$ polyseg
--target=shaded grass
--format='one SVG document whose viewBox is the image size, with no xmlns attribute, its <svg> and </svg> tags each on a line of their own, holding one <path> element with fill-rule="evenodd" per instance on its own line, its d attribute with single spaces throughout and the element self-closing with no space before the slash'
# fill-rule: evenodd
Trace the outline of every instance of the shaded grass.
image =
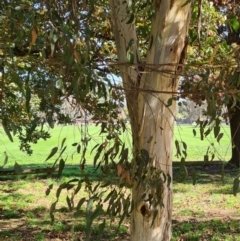
<svg viewBox="0 0 240 241">
<path fill-rule="evenodd" d="M 61 180 L 39 178 L 28 180 L 2 181 L 0 188 L 0 240 L 73 240 L 73 236 L 80 237 L 84 240 L 84 233 L 86 228 L 84 208 L 82 211 L 82 216 L 77 219 L 72 219 L 72 214 L 67 207 L 65 199 L 66 191 L 61 194 L 55 217 L 56 221 L 51 225 L 49 210 L 50 204 L 56 200 L 55 192 L 59 184 L 63 181 L 67 181 L 71 178 L 78 177 L 79 173 L 71 171 L 71 175 L 63 176 Z M 209 171 L 207 172 L 199 169 L 197 172 L 198 177 L 196 186 L 192 186 L 192 181 L 190 176 L 182 183 L 174 180 L 173 227 L 173 240 L 240 240 L 239 230 L 240 212 L 240 204 L 237 197 L 231 195 L 233 178 L 238 172 L 238 170 L 226 171 L 224 178 L 219 174 L 219 170 Z M 102 236 L 98 239 L 99 235 L 98 227 L 102 220 L 100 217 L 94 224 L 92 228 L 92 240 L 125 240 L 129 240 L 129 220 L 127 219 L 120 228 L 119 232 L 116 231 L 118 222 L 117 218 L 113 225 L 108 225 Z M 54 183 L 54 189 L 49 196 L 45 197 L 45 190 L 50 183 Z M 78 199 L 87 194 L 80 191 Z M 74 225 L 74 233 L 71 232 L 73 225 Z M 178 170 L 174 169 L 174 176 Z"/>
</svg>

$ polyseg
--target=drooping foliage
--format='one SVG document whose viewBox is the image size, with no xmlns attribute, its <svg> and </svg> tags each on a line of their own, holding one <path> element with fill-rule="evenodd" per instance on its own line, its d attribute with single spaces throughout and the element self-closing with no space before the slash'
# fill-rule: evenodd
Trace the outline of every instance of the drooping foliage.
<svg viewBox="0 0 240 241">
<path fill-rule="evenodd" d="M 147 52 L 153 46 L 153 41 L 161 41 L 160 37 L 153 39 L 150 25 L 155 13 L 152 1 L 135 1 L 127 6 L 127 17 L 122 19 L 129 25 L 135 23 L 138 45 L 138 53 L 132 52 L 136 43 L 131 39 L 126 43 L 127 55 L 127 63 L 117 63 L 117 55 L 115 43 L 111 28 L 109 4 L 105 1 L 38 1 L 9 1 L 5 0 L 0 3 L 1 22 L 0 37 L 0 61 L 1 69 L 0 98 L 1 108 L 0 119 L 7 134 L 11 140 L 13 134 L 18 135 L 21 142 L 21 149 L 31 153 L 29 142 L 36 143 L 39 138 L 47 139 L 49 135 L 43 127 L 46 122 L 52 129 L 56 122 L 64 124 L 72 121 L 69 116 L 61 112 L 62 103 L 66 101 L 82 110 L 82 115 L 90 114 L 95 122 L 101 126 L 101 133 L 106 133 L 105 139 L 91 150 L 94 155 L 93 164 L 96 169 L 96 173 L 100 172 L 94 183 L 87 174 L 83 178 L 71 180 L 60 185 L 56 194 L 56 200 L 50 208 L 50 215 L 54 221 L 54 212 L 62 190 L 68 189 L 67 204 L 74 217 L 78 218 L 82 214 L 81 209 L 84 204 L 86 208 L 86 222 L 87 238 L 89 240 L 92 222 L 102 214 L 105 218 L 99 229 L 103 230 L 108 216 L 112 221 L 116 217 L 120 217 L 119 226 L 123 220 L 133 210 L 134 206 L 130 195 L 126 194 L 124 187 L 132 187 L 133 175 L 133 166 L 129 157 L 132 153 L 121 140 L 119 136 L 126 129 L 125 122 L 119 117 L 120 109 L 125 105 L 122 90 L 129 91 L 129 86 L 133 93 L 130 97 L 134 98 L 137 92 L 144 91 L 139 88 L 134 89 L 125 83 L 124 87 L 118 83 L 118 77 L 124 66 L 131 66 L 134 73 L 138 73 L 137 80 L 141 80 L 142 76 L 156 69 L 154 65 L 146 66 L 145 61 Z M 177 71 L 185 73 L 180 93 L 170 93 L 173 97 L 164 105 L 167 109 L 179 96 L 192 98 L 199 106 L 203 100 L 208 103 L 207 115 L 211 118 L 205 122 L 199 121 L 201 138 L 207 136 L 213 128 L 216 139 L 220 141 L 222 134 L 219 128 L 222 102 L 227 105 L 230 99 L 235 98 L 232 92 L 236 87 L 234 80 L 228 76 L 235 78 L 237 60 L 234 56 L 235 50 L 230 47 L 213 26 L 208 24 L 209 19 L 221 26 L 225 24 L 223 16 L 219 15 L 209 3 L 204 1 L 201 12 L 201 29 L 198 24 L 199 20 L 199 5 L 193 8 L 192 22 L 189 33 L 188 63 L 184 66 L 182 61 Z M 171 183 L 171 175 L 157 170 L 151 164 L 152 158 L 145 149 L 141 149 L 135 156 L 138 162 L 135 178 L 140 185 L 145 185 L 146 189 L 152 191 L 151 195 L 146 192 L 141 196 L 142 200 L 148 198 L 149 204 L 155 207 L 162 204 L 161 187 L 157 181 L 161 179 L 169 187 Z M 80 167 L 83 172 L 86 162 L 85 155 L 90 137 L 86 131 L 80 141 L 72 144 L 80 155 Z M 47 159 L 59 154 L 55 163 L 59 163 L 59 177 L 64 167 L 65 162 L 60 155 L 67 149 L 64 139 L 60 146 L 53 148 Z M 176 141 L 177 155 L 182 156 L 183 166 L 187 152 L 187 147 L 185 142 Z M 76 203 L 75 197 L 83 189 L 87 190 L 89 197 L 81 197 Z M 235 19 L 231 21 L 233 31 L 237 31 L 237 25 Z M 154 137 L 150 137 L 147 142 L 151 143 Z M 175 73 L 174 80 L 178 78 L 179 73 Z M 154 212 L 153 222 L 158 214 Z M 52 190 L 51 184 L 46 194 Z M 202 2 L 196 0 L 196 5 Z M 158 5 L 158 0 L 153 3 Z"/>
</svg>

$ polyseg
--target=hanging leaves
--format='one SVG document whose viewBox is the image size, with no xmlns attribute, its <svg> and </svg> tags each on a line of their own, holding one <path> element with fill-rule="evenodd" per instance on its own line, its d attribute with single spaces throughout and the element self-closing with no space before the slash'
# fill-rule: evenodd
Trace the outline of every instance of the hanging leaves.
<svg viewBox="0 0 240 241">
<path fill-rule="evenodd" d="M 217 142 L 220 142 L 221 138 L 222 140 L 223 134 L 224 133 L 220 133 L 217 138 Z"/>
<path fill-rule="evenodd" d="M 129 20 L 125 23 L 128 24 L 129 24 L 133 23 L 134 19 L 135 18 L 133 12 L 130 16 Z"/>
<path fill-rule="evenodd" d="M 57 153 L 58 149 L 58 147 L 54 147 L 54 149 L 53 147 L 49 155 L 46 159 L 45 161 L 49 160 L 49 159 Z"/>
<path fill-rule="evenodd" d="M 8 160 L 8 156 L 6 152 L 4 152 L 5 157 L 4 160 L 2 167 L 1 165 L 2 168 L 7 164 Z"/>
</svg>

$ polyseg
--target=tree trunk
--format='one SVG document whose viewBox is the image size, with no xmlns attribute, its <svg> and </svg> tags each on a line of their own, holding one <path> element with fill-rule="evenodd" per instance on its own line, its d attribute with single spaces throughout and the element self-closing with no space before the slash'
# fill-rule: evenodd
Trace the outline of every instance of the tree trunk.
<svg viewBox="0 0 240 241">
<path fill-rule="evenodd" d="M 229 162 L 230 165 L 236 167 L 240 167 L 240 102 L 237 102 L 237 103 L 233 110 L 229 108 L 228 108 L 230 115 L 230 128 L 232 144 L 232 156 Z"/>
<path fill-rule="evenodd" d="M 175 101 L 173 101 L 171 107 L 167 105 L 169 99 L 174 96 L 171 92 L 176 92 L 178 88 L 178 73 L 180 69 L 178 65 L 183 61 L 187 43 L 187 35 L 190 16 L 190 3 L 183 6 L 187 0 L 164 1 L 155 0 L 153 4 L 155 15 L 152 20 L 151 24 L 150 43 L 149 49 L 146 55 L 144 72 L 139 61 L 138 40 L 134 23 L 130 21 L 131 12 L 128 7 L 131 1 L 117 0 L 111 0 L 110 2 L 112 17 L 112 24 L 118 55 L 118 59 L 125 91 L 132 130 L 133 142 L 133 159 L 132 164 L 133 168 L 132 177 L 133 184 L 132 195 L 134 206 L 131 216 L 131 241 L 167 241 L 171 239 L 172 195 L 172 149 L 175 106 Z M 152 205 L 150 201 L 150 195 L 155 197 L 159 205 Z M 131 61 L 129 61 L 129 55 L 131 55 Z M 155 191 L 151 190 L 154 185 Z"/>
</svg>

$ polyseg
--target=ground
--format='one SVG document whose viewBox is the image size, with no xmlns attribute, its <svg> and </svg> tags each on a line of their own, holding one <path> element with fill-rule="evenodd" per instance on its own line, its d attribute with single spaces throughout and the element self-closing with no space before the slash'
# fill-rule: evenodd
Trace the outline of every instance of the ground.
<svg viewBox="0 0 240 241">
<path fill-rule="evenodd" d="M 173 217 L 173 240 L 183 241 L 188 240 L 240 240 L 240 202 L 238 202 L 238 197 L 232 196 L 232 182 L 238 173 L 238 170 L 227 170 L 223 173 L 220 167 L 211 167 L 207 170 L 203 168 L 197 168 L 197 180 L 196 185 L 192 185 L 191 173 L 192 169 L 188 167 L 188 175 L 184 182 L 180 182 L 182 173 L 179 169 L 174 169 L 174 194 Z M 55 241 L 66 240 L 85 240 L 85 228 L 84 211 L 82 218 L 73 221 L 72 214 L 68 209 L 65 203 L 65 197 L 63 192 L 60 200 L 55 217 L 55 222 L 51 225 L 49 210 L 51 203 L 55 201 L 55 192 L 59 184 L 56 180 L 39 177 L 28 177 L 24 179 L 6 180 L 0 180 L 0 241 L 7 241 L 20 240 L 24 241 L 37 240 Z M 116 233 L 116 225 L 118 220 L 114 221 L 111 227 L 108 227 L 101 237 L 99 237 L 98 226 L 102 221 L 100 217 L 93 227 L 91 240 L 120 240 L 125 241 L 129 240 L 129 225 L 127 219 L 123 224 Z M 45 196 L 45 191 L 51 182 L 55 185 L 49 196 Z M 73 233 L 73 224 L 75 232 Z"/>
</svg>

